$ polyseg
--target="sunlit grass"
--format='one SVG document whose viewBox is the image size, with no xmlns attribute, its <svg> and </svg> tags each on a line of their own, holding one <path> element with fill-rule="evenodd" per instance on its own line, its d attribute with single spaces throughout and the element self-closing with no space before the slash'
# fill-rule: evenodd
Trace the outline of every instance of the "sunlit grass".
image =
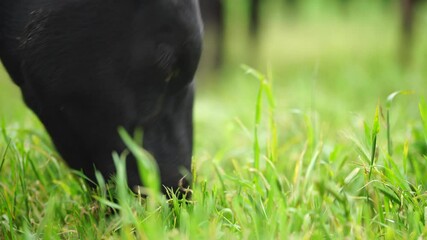
<svg viewBox="0 0 427 240">
<path fill-rule="evenodd" d="M 346 128 L 343 136 L 333 141 L 324 138 L 316 111 L 294 111 L 290 117 L 294 123 L 286 126 L 281 125 L 275 114 L 275 98 L 271 90 L 271 81 L 263 75 L 246 67 L 248 79 L 257 77 L 259 88 L 258 97 L 251 108 L 255 109 L 254 128 L 248 128 L 236 119 L 234 132 L 244 132 L 247 138 L 240 147 L 238 139 L 229 139 L 231 146 L 223 146 L 228 152 L 218 153 L 203 162 L 203 157 L 195 158 L 196 179 L 193 186 L 193 198 L 187 204 L 175 198 L 169 201 L 164 197 L 149 196 L 147 200 L 136 196 L 126 188 L 124 164 L 119 155 L 115 156 L 118 172 L 115 189 L 107 189 L 102 180 L 99 189 L 95 191 L 90 190 L 58 161 L 51 147 L 40 138 L 36 132 L 22 131 L 18 128 L 4 126 L 1 151 L 1 203 L 2 219 L 0 223 L 2 238 L 10 239 L 26 237 L 53 238 L 98 239 L 102 237 L 155 239 L 176 238 L 266 238 L 300 237 L 315 238 L 341 238 L 347 236 L 358 238 L 410 238 L 423 235 L 425 231 L 424 219 L 425 199 L 423 184 L 426 179 L 422 173 L 426 166 L 424 153 L 418 146 L 425 146 L 426 126 L 425 120 L 426 104 L 422 100 L 419 106 L 420 115 L 416 118 L 404 116 L 406 122 L 414 122 L 394 126 L 390 135 L 380 134 L 386 129 L 380 126 L 383 121 L 381 103 L 372 102 L 373 116 L 352 127 Z M 403 136 L 395 135 L 400 131 L 407 128 L 413 131 Z M 394 139 L 393 155 L 389 154 L 389 139 Z M 412 134 L 423 136 L 417 144 L 413 138 Z M 111 194 L 117 196 L 117 203 L 111 201 Z M 393 117 L 393 109 L 388 104 L 388 109 Z M 400 106 L 397 100 L 393 107 Z M 132 152 L 138 153 L 134 146 Z"/>
</svg>

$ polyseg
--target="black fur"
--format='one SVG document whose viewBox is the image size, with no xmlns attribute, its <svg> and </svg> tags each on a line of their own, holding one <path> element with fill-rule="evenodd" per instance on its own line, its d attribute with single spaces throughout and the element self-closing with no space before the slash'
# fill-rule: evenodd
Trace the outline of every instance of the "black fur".
<svg viewBox="0 0 427 240">
<path fill-rule="evenodd" d="M 177 187 L 182 176 L 178 170 L 182 167 L 190 170 L 192 150 L 192 129 L 193 79 L 201 54 L 202 27 L 197 0 L 0 0 L 0 58 L 14 82 L 21 88 L 26 104 L 37 114 L 49 133 L 57 149 L 70 167 L 82 170 L 89 178 L 94 179 L 93 165 L 107 178 L 116 172 L 111 155 L 113 151 L 121 152 L 126 148 L 116 129 L 121 125 L 131 134 L 137 127 L 144 130 L 143 145 L 156 159 L 160 168 L 162 183 L 168 187 Z M 129 157 L 127 167 L 129 186 L 141 185 L 135 161 Z"/>
</svg>

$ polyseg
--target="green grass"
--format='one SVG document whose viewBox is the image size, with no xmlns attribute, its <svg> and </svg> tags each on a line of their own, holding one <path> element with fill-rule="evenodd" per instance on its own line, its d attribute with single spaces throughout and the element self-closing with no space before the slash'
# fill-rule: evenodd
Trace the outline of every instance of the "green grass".
<svg viewBox="0 0 427 240">
<path fill-rule="evenodd" d="M 396 60 L 398 33 L 395 9 L 387 13 L 373 9 L 363 18 L 354 9 L 350 17 L 342 18 L 335 12 L 319 13 L 308 7 L 302 22 L 280 25 L 284 17 L 274 12 L 265 25 L 260 47 L 256 50 L 242 37 L 229 36 L 226 66 L 221 73 L 212 73 L 202 69 L 199 75 L 195 114 L 195 137 L 193 198 L 188 202 L 159 195 L 157 174 L 145 174 L 144 180 L 150 187 L 147 200 L 136 196 L 126 189 L 123 155 L 114 155 L 118 171 L 115 188 L 99 177 L 99 189 L 89 190 L 78 172 L 68 169 L 55 151 L 40 122 L 24 107 L 17 88 L 12 85 L 4 72 L 0 72 L 0 239 L 158 239 L 423 239 L 427 233 L 427 95 L 427 34 L 421 30 L 417 33 L 413 59 L 408 69 L 402 70 Z M 141 171 L 156 172 L 151 160 L 122 132 L 132 153 L 138 157 Z M 424 10 L 420 16 L 420 26 L 426 26 Z M 110 202 L 110 195 L 117 195 L 117 202 Z M 259 51 L 259 58 L 253 58 L 254 51 Z M 354 4 L 360 10 L 367 6 Z M 246 66 L 241 63 L 255 66 L 257 70 Z"/>
</svg>

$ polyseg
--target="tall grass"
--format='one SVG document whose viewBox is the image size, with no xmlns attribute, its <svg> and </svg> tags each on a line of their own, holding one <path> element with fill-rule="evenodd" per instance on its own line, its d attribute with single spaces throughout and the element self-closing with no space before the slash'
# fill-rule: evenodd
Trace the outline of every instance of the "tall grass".
<svg viewBox="0 0 427 240">
<path fill-rule="evenodd" d="M 301 133 L 290 140 L 283 141 L 284 137 L 295 125 L 282 129 L 275 111 L 277 107 L 271 78 L 245 65 L 246 77 L 258 81 L 258 93 L 255 97 L 253 135 L 249 137 L 252 144 L 244 148 L 252 153 L 237 154 L 230 158 L 230 163 L 214 163 L 215 172 L 208 179 L 195 172 L 192 200 L 178 199 L 172 192 L 169 198 L 159 194 L 160 187 L 155 164 L 124 131 L 120 131 L 132 154 L 136 155 L 146 188 L 147 198 L 142 198 L 127 189 L 124 155 L 114 154 L 117 171 L 114 187 L 108 186 L 98 173 L 98 189 L 88 189 L 79 174 L 64 167 L 42 134 L 3 124 L 0 166 L 0 208 L 1 212 L 0 235 L 1 239 L 64 239 L 100 239 L 105 238 L 136 239 L 216 239 L 220 238 L 247 239 L 318 238 L 351 238 L 362 239 L 383 238 L 390 239 L 423 237 L 427 232 L 425 215 L 426 203 L 424 170 L 427 166 L 425 151 L 427 128 L 426 118 L 427 104 L 420 100 L 418 117 L 410 120 L 410 133 L 402 138 L 393 134 L 399 128 L 408 128 L 407 123 L 392 127 L 393 109 L 400 104 L 394 97 L 405 92 L 392 93 L 386 100 L 387 118 L 383 117 L 382 102 L 372 104 L 373 119 L 344 132 L 342 140 L 331 142 L 323 137 L 321 128 L 313 131 L 321 125 L 314 109 L 307 112 L 302 111 L 288 116 L 298 123 L 295 128 Z M 202 165 L 195 158 L 196 171 Z M 418 143 L 414 141 L 415 136 L 421 136 Z"/>
</svg>

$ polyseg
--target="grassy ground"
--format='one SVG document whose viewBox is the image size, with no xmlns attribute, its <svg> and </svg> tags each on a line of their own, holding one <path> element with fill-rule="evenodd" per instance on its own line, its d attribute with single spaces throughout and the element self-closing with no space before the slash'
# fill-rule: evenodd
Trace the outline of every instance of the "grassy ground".
<svg viewBox="0 0 427 240">
<path fill-rule="evenodd" d="M 343 17 L 335 7 L 322 12 L 312 5 L 305 6 L 300 19 L 283 18 L 275 6 L 267 6 L 263 13 L 270 17 L 264 23 L 259 48 L 244 39 L 245 34 L 241 22 L 229 20 L 226 67 L 220 72 L 210 72 L 202 68 L 199 75 L 195 115 L 196 138 L 194 160 L 195 177 L 192 201 L 184 204 L 176 199 L 168 200 L 153 192 L 147 200 L 136 197 L 126 191 L 122 166 L 118 160 L 118 187 L 109 190 L 102 182 L 97 190 L 87 189 L 83 181 L 60 160 L 42 126 L 31 112 L 24 107 L 17 89 L 10 82 L 4 72 L 0 70 L 0 239 L 131 239 L 135 237 L 142 239 L 340 239 L 344 238 L 355 239 L 423 239 L 427 233 L 427 175 L 427 104 L 425 92 L 427 88 L 427 34 L 418 27 L 412 61 L 404 71 L 397 62 L 398 24 L 395 6 L 385 10 L 376 5 L 358 3 Z M 427 25 L 426 10 L 420 11 L 419 26 Z M 118 195 L 118 204 L 107 201 L 109 193 Z M 229 0 L 230 11 L 240 5 Z M 243 67 L 242 63 L 255 67 L 259 72 Z"/>
</svg>

